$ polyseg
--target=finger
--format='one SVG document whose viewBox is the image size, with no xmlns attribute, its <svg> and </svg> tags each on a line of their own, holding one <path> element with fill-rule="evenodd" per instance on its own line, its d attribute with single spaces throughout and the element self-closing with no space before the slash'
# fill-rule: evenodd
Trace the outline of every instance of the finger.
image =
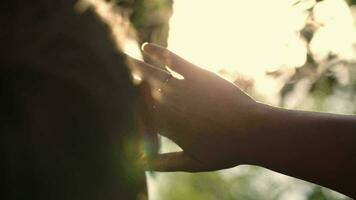
<svg viewBox="0 0 356 200">
<path fill-rule="evenodd" d="M 204 165 L 198 161 L 189 156 L 182 151 L 183 152 L 175 152 L 171 153 L 159 154 L 154 160 L 150 160 L 146 161 L 145 168 L 146 166 L 146 170 L 150 171 L 171 172 L 180 171 L 193 172 L 204 171 Z"/>
<path fill-rule="evenodd" d="M 139 60 L 129 57 L 128 58 L 128 62 L 129 62 L 131 67 L 133 67 L 135 71 L 139 71 L 141 76 L 143 76 L 143 78 L 149 78 L 162 79 L 162 80 L 171 75 L 170 72 L 161 68 L 156 67 Z"/>
<path fill-rule="evenodd" d="M 165 48 L 155 44 L 149 43 L 145 43 L 142 47 L 143 51 L 154 58 L 166 65 L 173 70 L 179 73 L 185 77 L 186 77 L 193 73 L 196 73 L 200 68 L 196 66 L 177 55 Z"/>
<path fill-rule="evenodd" d="M 139 79 L 148 81 L 150 85 L 152 90 L 152 94 L 156 100 L 160 98 L 163 88 L 165 93 L 166 92 L 170 89 L 171 84 L 179 80 L 174 78 L 173 78 L 170 72 L 161 69 L 138 60 L 131 58 L 129 58 L 131 69 L 134 75 L 134 77 L 139 77 Z M 166 84 L 168 80 L 169 84 Z"/>
<path fill-rule="evenodd" d="M 160 97 L 156 102 L 155 107 L 155 112 L 154 112 L 157 125 L 160 134 L 165 136 L 173 140 L 178 143 L 182 142 L 180 137 L 183 136 L 179 133 L 185 130 L 182 129 L 192 122 L 187 118 L 187 114 L 181 109 L 175 105 L 167 101 L 171 101 L 170 94 L 163 93 Z"/>
<path fill-rule="evenodd" d="M 137 98 L 136 112 L 137 126 L 139 131 L 143 137 L 144 145 L 144 153 L 147 157 L 152 158 L 158 154 L 159 145 L 156 124 L 153 116 L 153 108 L 154 102 L 149 84 L 145 81 L 143 81 L 137 86 L 137 90 L 140 98 Z"/>
</svg>

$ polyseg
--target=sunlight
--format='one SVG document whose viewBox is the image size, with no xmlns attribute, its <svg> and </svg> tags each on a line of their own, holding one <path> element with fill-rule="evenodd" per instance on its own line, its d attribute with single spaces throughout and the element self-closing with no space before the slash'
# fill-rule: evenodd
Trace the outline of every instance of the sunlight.
<svg viewBox="0 0 356 200">
<path fill-rule="evenodd" d="M 277 104 L 276 94 L 280 91 L 281 84 L 265 75 L 265 71 L 273 71 L 282 67 L 291 70 L 304 64 L 306 60 L 307 47 L 305 41 L 300 38 L 299 32 L 306 24 L 308 15 L 305 9 L 310 8 L 315 5 L 315 1 L 305 1 L 297 6 L 293 5 L 293 1 L 280 0 L 266 1 L 224 0 L 218 2 L 211 0 L 180 0 L 174 2 L 174 13 L 170 21 L 169 48 L 197 65 L 214 72 L 224 70 L 254 79 L 256 91 L 266 97 L 266 101 L 273 104 Z M 324 21 L 325 26 L 314 39 L 312 46 L 314 52 L 319 52 L 323 50 L 333 50 L 348 57 L 353 56 L 352 44 L 356 33 L 348 29 L 355 29 L 352 25 L 353 20 L 346 4 L 343 0 L 325 0 L 322 5 L 318 5 L 315 11 L 317 17 Z M 335 41 L 331 40 L 337 35 L 342 35 L 343 41 Z M 337 8 L 332 12 L 328 11 L 332 8 Z M 329 25 L 332 21 L 334 25 Z"/>
<path fill-rule="evenodd" d="M 174 14 L 171 20 L 170 27 L 169 48 L 196 64 L 209 70 L 216 72 L 225 69 L 233 73 L 238 73 L 252 78 L 264 84 L 257 84 L 263 88 L 256 88 L 260 91 L 271 91 L 275 89 L 275 84 L 264 79 L 264 72 L 267 71 L 275 70 L 282 66 L 289 67 L 294 67 L 303 65 L 306 58 L 306 44 L 299 38 L 298 31 L 305 25 L 306 15 L 303 10 L 292 6 L 290 2 L 284 0 L 264 1 L 225 0 L 217 2 L 210 0 L 180 0 L 175 2 L 174 7 Z M 196 8 L 200 8 L 198 12 Z"/>
<path fill-rule="evenodd" d="M 311 49 L 314 54 L 320 59 L 325 58 L 328 54 L 330 49 L 334 54 L 338 55 L 342 58 L 347 59 L 354 59 L 355 55 L 353 45 L 356 41 L 356 33 L 353 20 L 352 15 L 347 5 L 344 1 L 340 0 L 329 0 L 327 1 L 321 2 L 316 6 L 314 8 L 314 14 L 315 20 L 323 26 L 315 33 L 314 39 L 311 44 Z"/>
<path fill-rule="evenodd" d="M 191 1 L 185 0 L 175 1 L 174 8 L 174 14 L 171 20 L 170 27 L 169 47 L 183 56 L 197 64 L 205 67 L 210 70 L 215 71 L 224 68 L 235 68 L 240 72 L 249 75 L 253 75 L 261 71 L 283 65 L 298 66 L 303 64 L 305 60 L 305 45 L 300 41 L 297 32 L 304 26 L 306 15 L 300 10 L 295 8 L 283 0 L 273 0 L 276 2 L 264 1 L 226 0 L 221 1 L 216 5 L 216 1 L 208 0 L 199 0 Z M 198 13 L 196 8 L 200 8 Z M 261 59 L 254 59 L 257 57 Z"/>
</svg>

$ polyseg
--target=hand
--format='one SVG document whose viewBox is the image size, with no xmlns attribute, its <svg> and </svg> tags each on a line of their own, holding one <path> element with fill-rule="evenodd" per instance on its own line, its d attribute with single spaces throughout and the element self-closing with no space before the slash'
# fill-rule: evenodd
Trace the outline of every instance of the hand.
<svg viewBox="0 0 356 200">
<path fill-rule="evenodd" d="M 153 58 L 164 64 L 174 71 L 182 75 L 185 79 L 181 80 L 172 77 L 167 69 L 162 69 L 140 62 L 136 62 L 140 65 L 139 70 L 143 75 L 143 79 L 147 80 L 151 84 L 154 101 L 154 120 L 159 133 L 171 139 L 183 149 L 183 152 L 168 153 L 160 155 L 153 160 L 148 161 L 148 168 L 151 170 L 164 171 L 191 171 L 189 172 L 215 170 L 232 167 L 247 162 L 248 157 L 244 155 L 247 152 L 252 139 L 250 128 L 254 126 L 256 118 L 257 103 L 232 83 L 211 72 L 207 71 L 192 64 L 164 48 L 153 44 L 148 44 L 143 47 L 144 52 Z"/>
<path fill-rule="evenodd" d="M 140 70 L 143 74 L 143 78 L 151 84 L 153 94 L 152 103 L 156 106 L 152 113 L 154 117 L 152 121 L 159 133 L 171 139 L 181 147 L 184 151 L 158 155 L 148 161 L 148 169 L 160 171 L 188 171 L 192 172 L 216 170 L 233 167 L 239 164 L 255 164 L 291 176 L 316 183 L 336 190 L 352 197 L 356 196 L 354 188 L 355 182 L 355 141 L 356 120 L 355 116 L 350 116 L 311 112 L 287 110 L 258 103 L 241 91 L 238 87 L 214 74 L 198 67 L 188 62 L 164 48 L 153 44 L 148 44 L 143 47 L 145 53 L 161 62 L 174 71 L 184 76 L 184 80 L 173 79 L 168 71 L 140 62 Z"/>
</svg>

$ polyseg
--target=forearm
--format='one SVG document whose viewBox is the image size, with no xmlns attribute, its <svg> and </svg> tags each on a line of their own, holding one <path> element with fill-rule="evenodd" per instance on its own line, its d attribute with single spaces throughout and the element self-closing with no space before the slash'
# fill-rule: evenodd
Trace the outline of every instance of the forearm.
<svg viewBox="0 0 356 200">
<path fill-rule="evenodd" d="M 258 165 L 298 178 L 319 184 L 334 189 L 347 195 L 355 197 L 353 185 L 355 185 L 356 153 L 356 117 L 350 116 L 288 110 L 261 105 L 260 118 L 255 120 L 259 122 L 253 129 L 255 130 L 254 139 L 254 149 L 251 153 L 252 163 Z"/>
</svg>

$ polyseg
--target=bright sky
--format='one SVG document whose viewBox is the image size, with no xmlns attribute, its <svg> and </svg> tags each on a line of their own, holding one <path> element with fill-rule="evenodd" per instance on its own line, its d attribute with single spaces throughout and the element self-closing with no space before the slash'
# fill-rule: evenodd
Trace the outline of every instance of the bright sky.
<svg viewBox="0 0 356 200">
<path fill-rule="evenodd" d="M 174 13 L 170 22 L 169 48 L 187 59 L 200 66 L 215 72 L 224 69 L 234 73 L 239 73 L 255 79 L 256 90 L 267 97 L 267 102 L 276 103 L 274 98 L 268 99 L 268 96 L 275 97 L 280 88 L 281 84 L 265 76 L 265 71 L 271 71 L 282 67 L 293 69 L 304 64 L 307 50 L 305 42 L 300 39 L 298 32 L 304 27 L 307 17 L 304 10 L 314 5 L 316 1 L 306 0 L 298 6 L 293 6 L 293 0 L 257 0 L 253 1 L 245 0 L 176 0 L 174 4 Z M 320 59 L 324 57 L 330 49 L 349 58 L 354 56 L 352 44 L 355 40 L 355 33 L 352 18 L 347 6 L 343 0 L 326 0 L 315 7 L 315 18 L 325 25 L 317 33 L 312 45 L 312 50 L 319 53 Z"/>
<path fill-rule="evenodd" d="M 303 63 L 305 58 L 301 54 L 305 53 L 305 48 L 303 43 L 299 41 L 296 31 L 302 28 L 304 24 L 305 15 L 297 9 L 293 8 L 287 0 L 258 1 L 236 0 L 222 0 L 218 3 L 214 0 L 177 0 L 174 5 L 174 14 L 171 20 L 170 28 L 169 47 L 198 64 L 206 66 L 215 66 L 208 68 L 213 70 L 223 67 L 239 67 L 241 71 L 249 74 L 253 74 L 267 67 L 272 67 L 286 63 L 294 65 L 299 65 Z M 288 56 L 293 53 L 295 56 Z"/>
</svg>

